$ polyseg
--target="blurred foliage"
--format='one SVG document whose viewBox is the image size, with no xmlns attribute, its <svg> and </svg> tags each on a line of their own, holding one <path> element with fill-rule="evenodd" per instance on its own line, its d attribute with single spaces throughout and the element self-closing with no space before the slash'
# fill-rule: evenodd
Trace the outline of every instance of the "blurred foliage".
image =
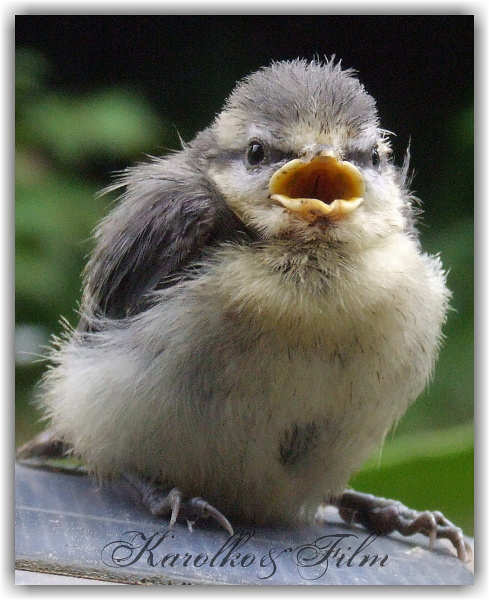
<svg viewBox="0 0 489 600">
<path fill-rule="evenodd" d="M 26 50 L 17 53 L 16 60 L 16 296 L 17 322 L 44 323 L 50 330 L 55 329 L 60 313 L 71 320 L 80 288 L 80 274 L 90 245 L 89 241 L 92 227 L 107 211 L 107 200 L 96 196 L 96 192 L 107 183 L 108 173 L 104 171 L 102 179 L 96 171 L 100 162 L 123 165 L 144 158 L 141 149 L 152 149 L 164 139 L 165 129 L 161 120 L 142 98 L 134 93 L 112 89 L 99 91 L 81 98 L 71 98 L 61 92 L 49 90 L 44 83 L 49 68 L 40 55 Z"/>
<path fill-rule="evenodd" d="M 39 53 L 19 48 L 16 58 L 16 323 L 21 325 L 17 352 L 45 353 L 38 339 L 60 331 L 58 319 L 61 314 L 76 323 L 76 307 L 80 294 L 80 276 L 90 245 L 90 234 L 94 225 L 108 211 L 108 200 L 96 196 L 96 192 L 108 183 L 108 172 L 144 158 L 143 153 L 160 154 L 175 138 L 175 133 L 138 91 L 112 87 L 74 95 L 48 84 L 52 68 Z M 420 148 L 418 138 L 413 145 L 414 164 L 420 169 L 413 183 L 425 201 L 426 214 L 420 226 L 424 248 L 431 253 L 441 253 L 453 294 L 452 309 L 445 329 L 446 337 L 434 380 L 422 397 L 413 405 L 385 444 L 380 462 L 370 462 L 352 481 L 358 488 L 390 497 L 395 497 L 416 508 L 439 508 L 471 532 L 473 527 L 473 314 L 473 108 L 469 106 L 447 122 L 433 126 L 436 143 L 442 145 L 441 158 L 434 166 L 428 137 Z M 41 427 L 34 408 L 28 403 L 45 366 L 42 362 L 19 359 L 16 363 L 17 420 L 16 425 L 17 443 L 23 442 Z M 215 108 L 221 102 L 216 89 Z M 29 345 L 29 330 L 34 341 Z"/>
<path fill-rule="evenodd" d="M 55 161 L 73 167 L 82 162 L 93 159 L 98 156 L 104 157 L 116 155 L 123 157 L 129 156 L 147 144 L 158 130 L 160 123 L 143 102 L 123 90 L 111 89 L 80 98 L 71 98 L 56 92 L 43 95 L 36 104 L 29 104 L 24 107 L 23 113 L 17 124 L 18 134 L 25 144 L 38 145 L 49 151 Z"/>
<path fill-rule="evenodd" d="M 356 489 L 380 496 L 399 500 L 409 507 L 418 510 L 438 510 L 464 530 L 465 535 L 473 535 L 474 529 L 473 509 L 474 505 L 474 440 L 472 423 L 466 425 L 450 427 L 439 431 L 429 431 L 396 437 L 386 443 L 379 456 L 371 459 L 351 481 L 351 486 Z"/>
<path fill-rule="evenodd" d="M 44 366 L 35 360 L 38 354 L 45 354 L 46 348 L 38 345 L 39 332 L 45 332 L 44 346 L 48 345 L 48 333 L 60 331 L 59 319 L 61 315 L 76 324 L 76 308 L 81 288 L 80 277 L 90 245 L 90 238 L 93 227 L 108 210 L 108 200 L 95 195 L 107 183 L 108 171 L 144 158 L 142 150 L 155 150 L 165 137 L 165 125 L 140 94 L 126 90 L 104 89 L 75 98 L 48 86 L 50 67 L 39 53 L 23 49 L 16 53 L 16 266 L 15 273 L 16 295 L 16 323 L 32 329 L 36 342 L 32 348 L 17 348 L 20 360 L 16 360 L 17 435 L 20 442 L 40 427 L 27 402 Z M 33 363 L 25 360 L 32 351 Z"/>
</svg>

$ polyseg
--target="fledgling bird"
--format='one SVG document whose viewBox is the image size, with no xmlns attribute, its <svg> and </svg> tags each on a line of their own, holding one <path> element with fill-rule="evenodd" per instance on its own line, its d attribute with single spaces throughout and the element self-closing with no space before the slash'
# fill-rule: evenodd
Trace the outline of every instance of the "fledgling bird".
<svg viewBox="0 0 489 600">
<path fill-rule="evenodd" d="M 407 185 L 407 160 L 401 169 L 393 165 L 387 132 L 380 128 L 375 102 L 350 70 L 343 70 L 340 63 L 296 60 L 271 64 L 239 82 L 213 123 L 180 151 L 127 169 L 111 190 L 123 189 L 119 205 L 97 227 L 95 248 L 86 268 L 80 322 L 77 330 L 68 330 L 51 357 L 54 363 L 45 378 L 41 403 L 55 437 L 68 444 L 101 479 L 127 474 L 154 513 L 194 519 L 211 515 L 231 532 L 230 519 L 239 518 L 259 524 L 290 523 L 311 520 L 322 502 L 336 503 L 344 517 L 383 531 L 419 532 L 451 539 L 463 559 L 466 549 L 460 531 L 438 513 L 414 513 L 404 507 L 344 490 L 352 473 L 365 461 L 428 383 L 437 356 L 450 297 L 440 259 L 422 252 L 415 226 L 416 211 Z"/>
</svg>

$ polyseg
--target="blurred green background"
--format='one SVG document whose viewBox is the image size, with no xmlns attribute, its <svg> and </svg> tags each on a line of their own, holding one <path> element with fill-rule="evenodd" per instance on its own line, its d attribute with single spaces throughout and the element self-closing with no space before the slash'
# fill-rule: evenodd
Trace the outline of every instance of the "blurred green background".
<svg viewBox="0 0 489 600">
<path fill-rule="evenodd" d="M 414 191 L 423 200 L 425 212 L 420 227 L 424 249 L 442 255 L 453 297 L 453 307 L 445 330 L 446 338 L 433 383 L 409 411 L 378 453 L 351 482 L 355 488 L 398 499 L 415 508 L 440 510 L 471 534 L 473 527 L 473 17 L 278 16 L 42 17 L 16 17 L 16 438 L 19 445 L 42 427 L 35 410 L 29 403 L 45 365 L 40 358 L 51 334 L 60 333 L 59 315 L 76 324 L 76 308 L 80 293 L 80 273 L 91 246 L 90 232 L 114 199 L 97 198 L 95 193 L 111 181 L 111 173 L 149 155 L 179 147 L 177 130 L 186 141 L 208 124 L 239 77 L 275 59 L 337 55 L 346 67 L 356 67 L 368 91 L 377 99 L 383 127 L 398 134 L 393 140 L 398 162 L 411 138 L 412 164 L 415 170 Z"/>
</svg>

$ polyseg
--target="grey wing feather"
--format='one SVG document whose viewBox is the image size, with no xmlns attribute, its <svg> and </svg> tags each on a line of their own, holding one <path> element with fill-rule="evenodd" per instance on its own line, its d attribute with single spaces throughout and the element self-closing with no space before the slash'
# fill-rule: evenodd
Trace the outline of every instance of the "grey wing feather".
<svg viewBox="0 0 489 600">
<path fill-rule="evenodd" d="M 160 159 L 127 170 L 121 182 L 112 188 L 126 186 L 119 206 L 104 219 L 96 231 L 96 245 L 86 269 L 82 313 L 79 329 L 87 330 L 92 316 L 101 316 L 117 319 L 138 313 L 149 305 L 149 293 L 174 281 L 195 260 L 201 257 L 205 249 L 220 242 L 242 239 L 249 234 L 240 220 L 232 213 L 223 200 L 199 172 L 187 166 L 181 154 L 165 159 Z"/>
</svg>

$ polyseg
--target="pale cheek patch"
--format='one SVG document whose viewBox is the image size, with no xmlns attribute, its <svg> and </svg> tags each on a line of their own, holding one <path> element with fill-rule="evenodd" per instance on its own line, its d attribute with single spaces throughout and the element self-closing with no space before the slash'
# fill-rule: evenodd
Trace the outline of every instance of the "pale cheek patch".
<svg viewBox="0 0 489 600">
<path fill-rule="evenodd" d="M 222 169 L 215 167 L 211 168 L 209 172 L 211 178 L 214 182 L 228 205 L 238 217 L 248 223 L 255 218 L 258 213 L 264 214 L 263 209 L 267 210 L 271 210 L 271 204 L 268 198 L 267 181 L 266 177 L 263 181 L 250 177 L 249 176 L 243 164 L 236 164 L 232 168 Z"/>
<path fill-rule="evenodd" d="M 277 236 L 296 228 L 304 229 L 304 224 L 299 222 L 296 217 L 291 216 L 284 208 L 270 202 L 266 186 L 257 185 L 253 188 L 249 188 L 243 183 L 247 174 L 235 167 L 231 170 L 220 170 L 215 168 L 210 171 L 210 175 L 221 193 L 230 209 L 237 215 L 239 219 L 259 232 L 266 238 Z M 245 188 L 247 193 L 242 193 Z"/>
<path fill-rule="evenodd" d="M 393 227 L 403 229 L 405 225 L 403 213 L 403 207 L 405 200 L 402 196 L 398 186 L 394 183 L 392 179 L 384 176 L 381 180 L 380 177 L 376 183 L 375 196 L 373 201 L 377 214 L 377 218 L 382 220 Z"/>
</svg>

